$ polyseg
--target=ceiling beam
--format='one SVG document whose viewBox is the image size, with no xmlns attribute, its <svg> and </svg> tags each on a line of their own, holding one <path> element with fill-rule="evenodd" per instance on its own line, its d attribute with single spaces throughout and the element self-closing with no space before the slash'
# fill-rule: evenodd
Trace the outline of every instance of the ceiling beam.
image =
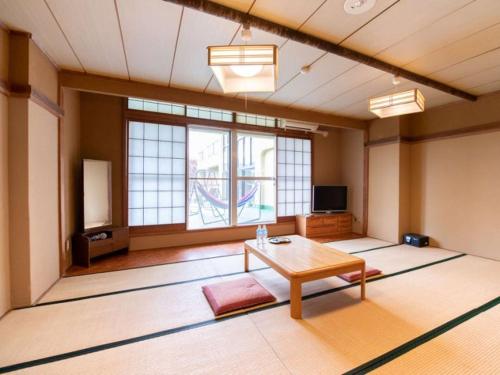
<svg viewBox="0 0 500 375">
<path fill-rule="evenodd" d="M 291 108 L 286 106 L 241 99 L 233 97 L 228 97 L 153 84 L 83 73 L 74 71 L 62 70 L 59 74 L 59 86 L 77 90 L 127 97 L 133 97 L 177 103 L 215 108 L 238 112 L 243 112 L 278 118 L 315 123 L 332 127 L 365 130 L 367 126 L 366 121 L 331 114 L 295 108 Z"/>
<path fill-rule="evenodd" d="M 245 24 L 299 43 L 305 44 L 319 49 L 360 63 L 421 84 L 446 93 L 471 101 L 477 100 L 477 96 L 443 83 L 377 59 L 373 57 L 314 36 L 282 25 L 220 4 L 205 0 L 164 0 L 164 1 L 180 5 L 219 17 L 224 18 L 237 23 Z"/>
</svg>

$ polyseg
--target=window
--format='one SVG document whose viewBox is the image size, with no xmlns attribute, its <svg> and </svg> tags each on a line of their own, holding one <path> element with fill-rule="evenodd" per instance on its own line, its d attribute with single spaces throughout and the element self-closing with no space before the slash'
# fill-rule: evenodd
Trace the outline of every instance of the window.
<svg viewBox="0 0 500 375">
<path fill-rule="evenodd" d="M 198 127 L 189 127 L 189 184 L 188 207 L 188 229 L 195 229 L 230 226 L 231 222 L 230 175 L 230 131 Z"/>
<path fill-rule="evenodd" d="M 303 139 L 297 139 L 285 137 L 278 137 L 277 140 L 277 175 L 278 181 L 277 185 L 278 193 L 278 216 L 290 216 L 310 213 L 311 205 L 311 140 Z"/>
<path fill-rule="evenodd" d="M 130 226 L 185 223 L 185 127 L 175 126 L 129 121 L 128 171 L 128 219 Z"/>
<path fill-rule="evenodd" d="M 275 145 L 276 137 L 273 135 L 266 135 L 251 133 L 237 132 L 237 201 L 236 206 L 237 224 L 250 224 L 257 223 L 274 222 L 276 217 L 275 206 L 276 195 L 275 174 L 276 165 L 275 160 Z"/>
<path fill-rule="evenodd" d="M 187 111 L 186 112 L 188 117 L 191 117 L 205 119 L 222 121 L 231 122 L 233 121 L 233 117 L 232 112 L 228 111 L 210 108 L 194 106 L 186 106 Z"/>
<path fill-rule="evenodd" d="M 177 104 L 164 102 L 153 101 L 134 98 L 128 98 L 128 108 L 130 109 L 147 111 L 154 112 L 164 113 L 185 116 L 185 106 Z"/>
<path fill-rule="evenodd" d="M 244 124 L 261 126 L 268 127 L 275 127 L 276 121 L 276 119 L 272 117 L 261 116 L 257 115 L 237 112 L 236 115 L 236 122 Z"/>
</svg>

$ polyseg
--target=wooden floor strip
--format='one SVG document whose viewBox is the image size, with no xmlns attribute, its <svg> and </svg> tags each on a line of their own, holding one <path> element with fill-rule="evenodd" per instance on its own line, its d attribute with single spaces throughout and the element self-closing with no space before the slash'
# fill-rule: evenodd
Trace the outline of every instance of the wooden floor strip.
<svg viewBox="0 0 500 375">
<path fill-rule="evenodd" d="M 205 326 L 214 324 L 241 316 L 266 310 L 289 304 L 289 300 L 285 300 L 277 303 L 255 308 L 248 311 L 240 312 L 220 318 L 207 320 L 178 327 L 126 339 L 93 346 L 86 348 L 19 363 L 0 367 L 0 373 L 6 373 L 59 361 L 122 346 L 156 338 Z M 454 256 L 446 258 L 389 274 L 383 275 L 377 278 L 367 280 L 368 283 L 400 275 L 460 258 L 467 254 L 459 254 Z M 359 282 L 314 293 L 302 297 L 303 300 L 307 300 L 358 286 Z"/>
</svg>

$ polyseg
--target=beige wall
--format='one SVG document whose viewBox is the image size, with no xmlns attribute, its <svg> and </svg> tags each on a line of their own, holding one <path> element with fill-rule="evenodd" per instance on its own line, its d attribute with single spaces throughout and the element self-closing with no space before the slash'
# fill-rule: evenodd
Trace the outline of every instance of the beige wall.
<svg viewBox="0 0 500 375">
<path fill-rule="evenodd" d="M 61 156 L 62 172 L 61 176 L 62 196 L 62 236 L 65 246 L 63 265 L 67 267 L 71 265 L 71 238 L 74 233 L 78 231 L 81 227 L 82 208 L 81 207 L 81 149 L 80 144 L 81 140 L 80 121 L 80 93 L 76 91 L 67 89 L 63 89 L 63 100 L 64 118 L 62 123 L 61 136 Z"/>
<path fill-rule="evenodd" d="M 368 236 L 395 243 L 399 241 L 399 160 L 399 143 L 394 143 L 386 145 L 380 145 L 369 148 L 369 192 L 368 215 Z"/>
<path fill-rule="evenodd" d="M 363 229 L 363 208 L 364 186 L 364 132 L 353 130 L 340 130 L 339 144 L 341 165 L 340 166 L 340 181 L 342 185 L 347 185 L 349 189 L 348 200 L 348 209 L 353 215 L 353 231 L 356 233 L 362 233 Z"/>
<path fill-rule="evenodd" d="M 0 93 L 0 317 L 10 309 L 10 265 L 9 242 L 9 207 L 8 184 L 8 98 L 4 95 Z"/>
<path fill-rule="evenodd" d="M 48 58 L 30 38 L 29 45 L 29 81 L 30 85 L 50 99 L 53 103 L 58 103 L 58 80 L 57 71 L 52 63 Z"/>
<path fill-rule="evenodd" d="M 81 136 L 81 157 L 85 158 L 112 161 L 112 200 L 113 224 L 118 226 L 123 224 L 122 208 L 123 206 L 122 196 L 123 164 L 123 139 L 122 98 L 105 95 L 85 93 L 82 92 L 80 96 L 81 100 L 80 104 Z"/>
<path fill-rule="evenodd" d="M 415 144 L 411 146 L 412 189 L 411 224 L 412 231 L 429 235 L 434 245 L 500 260 L 500 188 L 500 131 L 496 132 L 448 139 L 437 140 Z"/>
<path fill-rule="evenodd" d="M 8 97 L 0 92 L 0 317 L 10 309 L 10 271 L 9 226 L 8 163 Z M 0 28 L 0 81 L 8 81 L 8 70 L 9 42 L 8 33 L 4 30 Z"/>
<path fill-rule="evenodd" d="M 340 183 L 340 150 L 339 143 L 340 131 L 336 129 L 329 129 L 327 138 L 318 134 L 314 135 L 313 142 L 313 160 L 312 183 L 315 185 L 334 185 Z"/>
<path fill-rule="evenodd" d="M 58 190 L 58 121 L 56 117 L 38 105 L 30 101 L 28 109 L 29 113 L 28 119 L 29 127 L 29 207 L 30 227 L 29 231 L 30 249 L 31 295 L 31 301 L 37 300 L 59 277 L 59 233 L 58 229 L 59 223 Z"/>
</svg>

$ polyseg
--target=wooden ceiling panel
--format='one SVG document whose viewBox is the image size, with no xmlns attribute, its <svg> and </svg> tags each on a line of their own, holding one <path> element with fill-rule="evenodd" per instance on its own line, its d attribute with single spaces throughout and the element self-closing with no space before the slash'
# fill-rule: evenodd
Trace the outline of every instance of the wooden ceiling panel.
<svg viewBox="0 0 500 375">
<path fill-rule="evenodd" d="M 345 12 L 343 7 L 345 0 L 329 0 L 301 27 L 301 31 L 314 35 L 326 40 L 336 43 L 341 41 L 376 16 L 385 9 L 394 4 L 398 0 L 379 0 L 371 10 L 363 14 L 357 15 L 350 15 Z"/>
<path fill-rule="evenodd" d="M 452 43 L 465 38 L 470 35 L 500 22 L 500 1 L 496 0 L 484 0 L 470 3 L 465 6 L 460 8 L 444 17 L 436 21 L 427 27 L 413 34 L 394 45 L 381 52 L 377 57 L 392 64 L 403 66 L 419 58 L 431 53 Z"/>
<path fill-rule="evenodd" d="M 431 75 L 431 77 L 448 82 L 452 82 L 457 80 L 500 65 L 500 47 L 492 51 L 467 60 L 461 63 L 456 64 L 443 70 Z"/>
<path fill-rule="evenodd" d="M 117 4 L 122 28 L 126 54 L 131 79 L 148 82 L 168 85 L 175 48 L 182 7 L 165 2 L 159 1 L 125 0 L 118 0 Z"/>
<path fill-rule="evenodd" d="M 2 0 L 0 3 L 0 20 L 6 24 L 8 28 L 32 33 L 32 38 L 59 67 L 78 71 L 82 71 L 82 67 L 75 56 L 50 11 L 43 0 L 17 1 Z"/>
<path fill-rule="evenodd" d="M 484 86 L 491 82 L 500 81 L 500 64 L 498 66 L 482 71 L 472 75 L 467 76 L 453 82 L 454 86 L 465 89 L 480 87 Z"/>
<path fill-rule="evenodd" d="M 226 45 L 230 42 L 232 37 L 239 27 L 237 23 L 229 21 L 197 11 L 191 9 L 185 8 L 179 34 L 177 48 L 171 80 L 171 86 L 175 87 L 192 89 L 198 91 L 203 91 L 210 79 L 212 74 L 207 62 L 207 47 L 213 45 Z"/>
<path fill-rule="evenodd" d="M 455 64 L 462 62 L 480 55 L 486 52 L 500 47 L 500 23 L 471 35 L 464 39 L 460 40 L 434 52 L 416 60 L 407 66 L 410 70 L 418 72 L 421 74 L 431 74 L 446 69 Z"/>
<path fill-rule="evenodd" d="M 274 103 L 285 104 L 290 104 L 298 100 L 309 93 L 313 92 L 313 91 L 324 83 L 336 77 L 357 64 L 356 62 L 331 54 L 326 54 L 312 65 L 309 73 L 305 75 L 300 75 L 282 87 L 275 93 L 266 100 Z"/>
<path fill-rule="evenodd" d="M 478 95 L 482 95 L 492 93 L 500 90 L 500 80 L 496 80 L 498 81 L 492 81 L 486 84 L 475 87 L 470 89 L 470 91 Z"/>
<path fill-rule="evenodd" d="M 299 28 L 306 19 L 318 9 L 325 0 L 257 0 L 256 1 L 250 13 L 256 16 L 293 28 Z"/>
<path fill-rule="evenodd" d="M 400 1 L 346 40 L 343 45 L 369 55 L 375 55 L 385 49 L 397 43 L 403 39 L 429 25 L 457 9 L 472 1 L 473 0 L 419 0 L 417 1 Z"/>
<path fill-rule="evenodd" d="M 390 90 L 394 87 L 392 83 L 392 76 L 387 73 L 382 73 L 381 75 L 354 88 L 338 96 L 334 99 L 318 106 L 313 109 L 332 112 L 348 107 L 353 104 L 363 100 L 366 100 L 370 97 L 374 96 L 383 91 Z M 393 89 L 395 91 L 399 89 Z"/>
<path fill-rule="evenodd" d="M 380 76 L 383 72 L 373 68 L 363 65 L 358 65 L 353 68 L 346 71 L 334 79 L 329 81 L 321 87 L 294 103 L 292 107 L 307 108 L 316 107 L 331 100 L 349 90 L 367 81 Z"/>
<path fill-rule="evenodd" d="M 124 78 L 128 76 L 118 20 L 113 0 L 92 0 L 82 1 L 48 0 L 47 1 L 57 20 L 87 72 Z"/>
</svg>

